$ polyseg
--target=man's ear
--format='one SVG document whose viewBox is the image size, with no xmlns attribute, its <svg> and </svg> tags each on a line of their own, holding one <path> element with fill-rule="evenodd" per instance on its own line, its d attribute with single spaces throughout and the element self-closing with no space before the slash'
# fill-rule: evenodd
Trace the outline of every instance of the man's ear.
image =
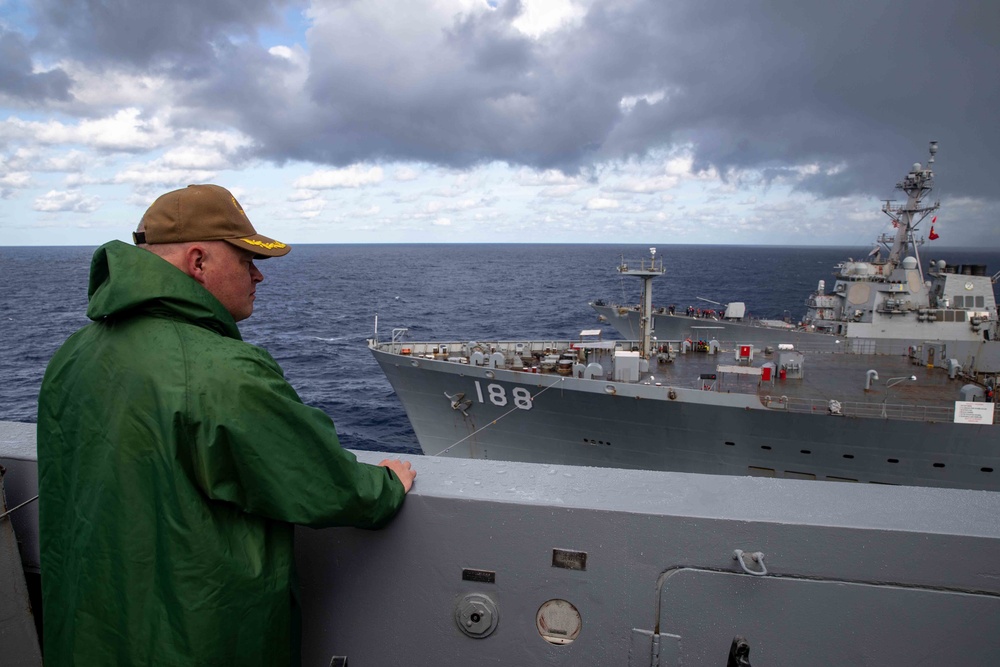
<svg viewBox="0 0 1000 667">
<path fill-rule="evenodd" d="M 191 245 L 185 251 L 185 268 L 187 273 L 202 285 L 206 284 L 206 267 L 207 253 L 205 247 L 198 245 Z"/>
</svg>

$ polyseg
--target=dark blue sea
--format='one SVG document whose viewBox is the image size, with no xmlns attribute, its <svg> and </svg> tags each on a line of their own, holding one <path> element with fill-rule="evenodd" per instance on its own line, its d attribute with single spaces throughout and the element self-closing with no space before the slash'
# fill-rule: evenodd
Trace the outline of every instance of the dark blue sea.
<svg viewBox="0 0 1000 667">
<path fill-rule="evenodd" d="M 600 298 L 612 302 L 638 302 L 640 280 L 620 277 L 614 269 L 620 261 L 648 257 L 649 246 L 597 245 L 470 245 L 458 244 L 388 245 L 298 245 L 287 257 L 259 262 L 266 279 L 258 288 L 254 315 L 239 326 L 245 340 L 271 352 L 305 403 L 319 407 L 333 417 L 345 447 L 406 453 L 420 451 L 402 407 L 367 349 L 365 339 L 372 336 L 377 313 L 380 338 L 388 338 L 393 327 L 408 327 L 411 340 L 437 339 L 472 340 L 575 337 L 584 328 L 605 327 L 607 339 L 617 337 L 609 326 L 600 324 L 587 302 Z M 85 324 L 87 278 L 93 247 L 17 247 L 0 249 L 0 420 L 35 422 L 36 398 L 47 361 L 70 334 Z M 760 317 L 802 316 L 806 298 L 823 278 L 830 287 L 834 265 L 849 257 L 864 258 L 871 247 L 658 246 L 667 272 L 654 282 L 654 304 L 705 307 L 697 296 L 720 302 L 745 301 L 751 314 Z M 950 264 L 985 263 L 992 274 L 1000 270 L 1000 250 L 929 249 L 925 246 L 922 259 L 946 259 Z"/>
</svg>

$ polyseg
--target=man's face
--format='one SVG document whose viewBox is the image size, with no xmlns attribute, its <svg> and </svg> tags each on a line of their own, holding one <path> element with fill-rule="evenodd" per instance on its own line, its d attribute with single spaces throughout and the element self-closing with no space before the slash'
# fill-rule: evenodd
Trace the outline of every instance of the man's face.
<svg viewBox="0 0 1000 667">
<path fill-rule="evenodd" d="M 219 241 L 204 245 L 207 251 L 205 263 L 205 288 L 217 298 L 237 322 L 247 319 L 252 313 L 256 285 L 263 280 L 263 275 L 256 267 L 253 261 L 254 256 L 252 252 L 240 249 L 224 241 Z"/>
</svg>

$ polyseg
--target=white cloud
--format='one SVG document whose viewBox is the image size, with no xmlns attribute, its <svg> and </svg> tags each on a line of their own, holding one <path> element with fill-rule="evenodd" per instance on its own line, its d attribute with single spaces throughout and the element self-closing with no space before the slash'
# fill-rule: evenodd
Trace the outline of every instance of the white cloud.
<svg viewBox="0 0 1000 667">
<path fill-rule="evenodd" d="M 89 213 L 98 209 L 100 205 L 100 198 L 95 196 L 88 196 L 79 191 L 56 191 L 52 190 L 40 197 L 36 198 L 33 205 L 34 210 L 42 212 L 74 212 Z"/>
<path fill-rule="evenodd" d="M 180 169 L 215 170 L 232 168 L 236 151 L 250 144 L 248 137 L 236 132 L 187 132 L 184 138 L 184 145 L 167 151 L 162 157 L 162 163 L 168 167 Z"/>
<path fill-rule="evenodd" d="M 415 180 L 421 175 L 416 169 L 408 166 L 401 166 L 394 170 L 393 174 L 393 178 L 397 181 L 405 182 Z"/>
<path fill-rule="evenodd" d="M 94 156 L 83 151 L 75 150 L 71 150 L 65 153 L 47 156 L 37 162 L 34 168 L 41 171 L 62 172 L 78 172 L 94 166 L 95 162 L 100 162 Z"/>
<path fill-rule="evenodd" d="M 640 99 L 650 105 L 654 105 L 663 100 L 666 96 L 666 91 L 660 90 L 655 92 L 634 96 L 627 96 L 622 98 L 619 103 L 619 107 L 622 111 L 627 113 L 632 111 Z"/>
<path fill-rule="evenodd" d="M 482 201 L 475 199 L 467 199 L 469 198 L 456 201 L 445 201 L 435 200 L 428 202 L 425 206 L 425 211 L 429 213 L 434 214 L 444 211 L 460 211 L 472 209 L 483 205 Z"/>
<path fill-rule="evenodd" d="M 171 168 L 154 161 L 144 164 L 138 164 L 127 166 L 112 177 L 109 182 L 117 184 L 132 184 L 142 186 L 158 185 L 176 187 L 193 183 L 210 182 L 216 176 L 216 172 L 209 170 Z M 89 182 L 101 182 L 94 179 L 89 179 Z"/>
<path fill-rule="evenodd" d="M 293 59 L 294 55 L 292 49 L 283 45 L 277 45 L 268 49 L 268 53 L 276 57 L 288 60 Z"/>
<path fill-rule="evenodd" d="M 113 115 L 95 120 L 83 120 L 75 125 L 68 125 L 58 121 L 37 122 L 11 118 L 0 123 L 0 136 L 21 141 L 33 141 L 48 145 L 83 145 L 95 150 L 132 152 L 147 151 L 165 146 L 175 135 L 162 118 L 143 118 L 140 110 L 136 108 L 121 109 Z"/>
<path fill-rule="evenodd" d="M 451 219 L 443 217 L 439 217 L 433 221 L 433 225 L 438 226 L 448 227 L 452 225 Z"/>
<path fill-rule="evenodd" d="M 77 61 L 66 60 L 58 62 L 58 66 L 67 73 L 72 81 L 72 93 L 76 104 L 80 104 L 92 109 L 125 108 L 138 108 L 155 109 L 175 98 L 177 92 L 172 81 L 164 77 L 151 75 L 147 72 L 136 74 L 124 69 L 103 67 L 92 69 Z"/>
<path fill-rule="evenodd" d="M 617 200 L 605 198 L 591 198 L 586 204 L 585 208 L 588 210 L 611 210 L 619 208 L 620 204 Z"/>
<path fill-rule="evenodd" d="M 353 165 L 345 169 L 329 170 L 320 170 L 296 180 L 293 185 L 297 188 L 316 190 L 343 188 L 356 188 L 381 183 L 383 179 L 383 169 L 377 166 L 367 167 L 360 165 Z"/>
<path fill-rule="evenodd" d="M 552 198 L 554 199 L 570 197 L 581 189 L 581 185 L 577 184 L 568 184 L 552 187 L 548 187 L 538 192 L 538 197 Z"/>
<path fill-rule="evenodd" d="M 0 186 L 7 188 L 25 188 L 29 186 L 32 180 L 30 172 L 23 171 L 21 172 L 10 172 L 1 176 L 0 177 Z"/>
<path fill-rule="evenodd" d="M 316 194 L 314 191 L 306 189 L 297 189 L 288 195 L 287 200 L 292 202 L 303 201 L 316 198 Z"/>
<path fill-rule="evenodd" d="M 162 161 L 164 165 L 178 169 L 219 169 L 229 166 L 228 161 L 217 151 L 202 147 L 190 146 L 169 151 L 163 155 Z"/>
<path fill-rule="evenodd" d="M 316 197 L 316 198 L 298 202 L 295 206 L 295 211 L 322 211 L 326 206 L 326 200 Z"/>
<path fill-rule="evenodd" d="M 665 164 L 664 169 L 667 175 L 678 176 L 686 176 L 691 175 L 693 166 L 693 156 L 688 152 L 687 154 L 670 158 Z"/>
<path fill-rule="evenodd" d="M 866 211 L 862 210 L 855 210 L 845 213 L 843 217 L 848 220 L 854 222 L 859 222 L 870 223 L 877 219 L 871 210 Z M 886 223 L 888 224 L 890 220 L 886 219 Z"/>
<path fill-rule="evenodd" d="M 551 186 L 556 185 L 579 184 L 580 180 L 576 177 L 568 176 L 562 172 L 554 169 L 539 171 L 527 168 L 522 168 L 517 170 L 515 178 L 517 184 L 524 186 Z"/>
<path fill-rule="evenodd" d="M 312 198 L 314 199 L 305 200 L 297 202 L 294 207 L 294 210 L 306 217 L 313 217 L 325 209 L 327 202 L 321 198 Z"/>
<path fill-rule="evenodd" d="M 74 149 L 65 152 L 37 146 L 19 148 L 5 158 L 0 154 L 0 170 L 7 169 L 11 171 L 23 171 L 35 173 L 54 173 L 63 172 L 73 174 L 103 166 L 105 158 L 89 152 Z"/>
<path fill-rule="evenodd" d="M 524 34 L 534 38 L 538 38 L 548 33 L 579 22 L 586 15 L 586 7 L 581 3 L 570 0 L 522 0 L 522 10 L 520 15 L 511 25 Z"/>
<path fill-rule="evenodd" d="M 612 183 L 602 187 L 602 190 L 610 192 L 627 192 L 641 194 L 646 194 L 657 193 L 675 188 L 679 183 L 679 178 L 675 176 L 659 176 L 659 177 L 643 179 L 625 179 L 616 183 Z"/>
</svg>

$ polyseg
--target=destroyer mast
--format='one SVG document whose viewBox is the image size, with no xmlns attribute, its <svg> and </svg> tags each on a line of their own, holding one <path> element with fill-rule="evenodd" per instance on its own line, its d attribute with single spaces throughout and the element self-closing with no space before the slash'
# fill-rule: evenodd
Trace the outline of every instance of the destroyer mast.
<svg viewBox="0 0 1000 667">
<path fill-rule="evenodd" d="M 899 265 L 900 261 L 911 247 L 920 267 L 918 247 L 922 241 L 918 242 L 915 238 L 915 232 L 922 221 L 941 206 L 939 201 L 927 206 L 922 205 L 923 198 L 932 190 L 934 174 L 932 168 L 938 148 L 938 141 L 931 141 L 929 145 L 929 157 L 926 167 L 917 162 L 902 181 L 896 184 L 896 188 L 907 194 L 907 204 L 896 206 L 890 199 L 883 202 L 882 211 L 891 218 L 896 231 L 893 237 L 884 234 L 879 237 L 879 242 L 887 246 L 892 245 L 887 262 L 891 266 L 890 271 Z"/>
</svg>

